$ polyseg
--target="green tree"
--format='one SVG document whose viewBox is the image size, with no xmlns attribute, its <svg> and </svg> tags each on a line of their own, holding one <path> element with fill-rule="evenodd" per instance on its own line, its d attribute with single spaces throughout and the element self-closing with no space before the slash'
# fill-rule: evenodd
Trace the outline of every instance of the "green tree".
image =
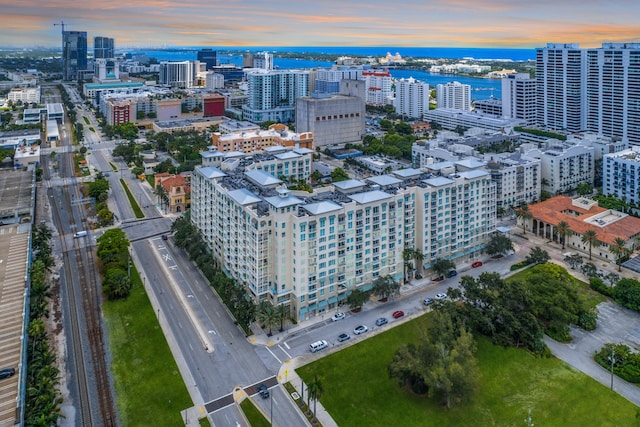
<svg viewBox="0 0 640 427">
<path fill-rule="evenodd" d="M 416 248 L 415 250 L 414 248 L 412 255 L 417 271 L 418 274 L 422 275 L 424 255 L 420 249 Z"/>
<path fill-rule="evenodd" d="M 627 278 L 622 278 L 614 288 L 613 295 L 616 301 L 623 306 L 632 310 L 640 311 L 640 282 L 636 280 Z"/>
<path fill-rule="evenodd" d="M 585 182 L 584 182 L 577 185 L 577 193 L 581 196 L 587 195 L 592 193 L 593 192 L 593 188 L 592 184 Z"/>
<path fill-rule="evenodd" d="M 584 261 L 582 257 L 578 254 L 570 254 L 572 255 L 565 256 L 564 261 L 566 263 L 570 266 L 570 268 L 575 270 L 576 269 L 582 266 L 582 265 Z"/>
<path fill-rule="evenodd" d="M 312 399 L 313 399 L 314 403 L 314 408 L 313 413 L 316 418 L 316 413 L 317 400 L 323 396 L 324 390 L 322 382 L 316 373 L 314 377 L 313 381 L 310 382 L 308 386 L 308 399 Z M 307 405 L 308 407 L 309 401 L 308 401 Z"/>
<path fill-rule="evenodd" d="M 104 179 L 96 179 L 92 182 L 88 183 L 88 193 L 89 197 L 92 197 L 96 199 L 102 194 L 108 192 L 110 188 L 109 180 L 102 178 Z"/>
<path fill-rule="evenodd" d="M 617 237 L 614 241 L 610 246 L 610 251 L 616 258 L 616 263 L 618 264 L 619 272 L 621 271 L 621 265 L 623 260 L 630 254 L 630 250 L 625 246 L 626 243 L 623 238 Z"/>
<path fill-rule="evenodd" d="M 114 268 L 107 270 L 103 284 L 103 290 L 110 300 L 121 299 L 128 297 L 132 287 L 132 283 L 128 274 L 125 270 L 118 268 Z"/>
<path fill-rule="evenodd" d="M 411 248 L 404 248 L 402 253 L 402 257 L 404 262 L 404 282 L 408 284 L 408 282 L 407 278 L 409 274 L 409 270 L 410 266 L 411 266 L 410 261 L 414 259 L 413 254 L 415 249 Z"/>
<path fill-rule="evenodd" d="M 454 262 L 448 259 L 440 258 L 434 260 L 431 265 L 431 269 L 437 277 L 442 277 L 446 275 L 449 271 L 454 270 L 456 267 Z"/>
<path fill-rule="evenodd" d="M 565 244 L 566 238 L 571 232 L 569 224 L 565 221 L 561 221 L 556 227 L 556 233 L 557 233 L 562 244 L 562 248 L 564 251 L 565 247 Z"/>
<path fill-rule="evenodd" d="M 581 266 L 581 271 L 586 277 L 591 278 L 600 277 L 600 275 L 597 268 L 593 263 L 589 262 Z"/>
<path fill-rule="evenodd" d="M 269 328 L 268 336 L 272 336 L 272 327 L 278 324 L 279 318 L 278 313 L 273 305 L 266 301 L 262 301 L 259 305 L 257 311 L 257 319 L 261 326 Z"/>
<path fill-rule="evenodd" d="M 338 168 L 334 168 L 330 175 L 332 179 L 333 182 L 337 182 L 344 181 L 350 179 L 349 175 L 348 175 L 344 169 L 337 167 Z"/>
<path fill-rule="evenodd" d="M 526 224 L 533 216 L 529 209 L 527 205 L 524 205 L 517 209 L 516 210 L 516 216 L 520 219 L 522 228 L 523 230 L 523 235 L 526 234 Z"/>
<path fill-rule="evenodd" d="M 601 245 L 601 243 L 598 238 L 597 233 L 594 229 L 588 229 L 584 234 L 581 239 L 582 243 L 588 244 L 589 250 L 589 260 L 592 260 L 592 249 L 593 247 L 597 247 Z"/>
<path fill-rule="evenodd" d="M 462 323 L 454 320 L 448 312 L 439 310 L 434 313 L 431 327 L 424 333 L 424 337 L 417 346 L 410 345 L 401 347 L 396 353 L 388 369 L 389 376 L 397 380 L 400 385 L 409 384 L 414 391 L 425 391 L 430 398 L 438 397 L 443 405 L 449 408 L 469 400 L 477 389 L 479 382 L 479 372 L 474 354 L 476 350 L 475 342 L 470 332 L 466 330 Z"/>
<path fill-rule="evenodd" d="M 513 243 L 511 239 L 502 233 L 494 233 L 491 237 L 485 248 L 488 255 L 492 256 L 499 255 L 504 255 L 508 252 L 514 250 Z"/>
<path fill-rule="evenodd" d="M 310 178 L 312 182 L 317 183 L 323 178 L 323 177 L 322 173 L 317 170 L 315 170 L 310 174 L 309 178 Z"/>
<path fill-rule="evenodd" d="M 286 318 L 290 316 L 290 307 L 287 305 L 283 304 L 279 304 L 276 309 L 276 313 L 280 323 L 279 333 L 284 331 L 284 322 Z"/>
<path fill-rule="evenodd" d="M 361 308 L 369 299 L 369 293 L 358 288 L 352 290 L 347 297 L 346 301 L 352 310 L 357 310 Z"/>
<path fill-rule="evenodd" d="M 381 300 L 386 300 L 390 297 L 393 297 L 399 294 L 400 288 L 400 284 L 394 280 L 391 276 L 387 275 L 388 276 L 381 276 L 377 277 L 373 284 L 372 293 L 376 296 Z"/>
<path fill-rule="evenodd" d="M 498 273 L 483 272 L 477 279 L 470 276 L 463 276 L 460 281 L 460 288 L 449 292 L 451 299 L 456 302 L 464 302 L 454 306 L 466 324 L 476 331 L 490 338 L 495 345 L 524 347 L 539 353 L 544 348 L 542 328 L 533 313 L 535 305 L 532 296 L 525 283 L 518 281 L 504 281 Z"/>
<path fill-rule="evenodd" d="M 547 263 L 550 259 L 548 252 L 544 250 L 539 247 L 535 247 L 531 249 L 531 250 L 527 258 L 531 263 L 536 264 L 543 264 Z"/>
</svg>

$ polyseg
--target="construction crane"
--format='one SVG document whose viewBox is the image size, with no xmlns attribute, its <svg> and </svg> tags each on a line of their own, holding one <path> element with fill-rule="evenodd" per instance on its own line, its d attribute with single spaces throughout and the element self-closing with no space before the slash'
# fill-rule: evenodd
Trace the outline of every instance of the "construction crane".
<svg viewBox="0 0 640 427">
<path fill-rule="evenodd" d="M 52 25 L 57 26 L 61 26 L 62 30 L 62 33 L 64 33 L 65 24 L 62 20 L 60 23 L 55 23 Z"/>
</svg>

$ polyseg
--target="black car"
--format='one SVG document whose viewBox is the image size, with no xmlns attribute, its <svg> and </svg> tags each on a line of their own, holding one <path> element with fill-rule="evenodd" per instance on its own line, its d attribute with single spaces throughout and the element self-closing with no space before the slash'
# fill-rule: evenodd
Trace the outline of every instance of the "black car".
<svg viewBox="0 0 640 427">
<path fill-rule="evenodd" d="M 266 385 L 264 384 L 260 384 L 257 386 L 257 390 L 263 399 L 265 399 L 269 397 L 269 391 Z"/>
<path fill-rule="evenodd" d="M 6 368 L 1 370 L 0 371 L 0 379 L 4 379 L 12 377 L 14 374 L 15 376 L 15 369 L 13 368 Z"/>
</svg>

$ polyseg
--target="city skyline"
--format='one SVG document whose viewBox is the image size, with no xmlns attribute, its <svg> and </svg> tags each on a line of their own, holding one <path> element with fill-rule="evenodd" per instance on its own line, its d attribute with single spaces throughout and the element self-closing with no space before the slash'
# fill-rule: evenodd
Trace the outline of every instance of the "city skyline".
<svg viewBox="0 0 640 427">
<path fill-rule="evenodd" d="M 64 21 L 68 30 L 87 31 L 91 40 L 95 36 L 114 37 L 118 47 L 133 46 L 157 47 L 163 46 L 341 46 L 462 47 L 533 48 L 542 46 L 548 42 L 573 42 L 585 47 L 599 46 L 603 42 L 640 42 L 640 29 L 633 20 L 640 6 L 632 0 L 613 0 L 609 2 L 582 2 L 575 0 L 542 0 L 538 2 L 497 0 L 472 1 L 468 0 L 437 0 L 428 4 L 418 0 L 405 1 L 401 5 L 375 0 L 367 2 L 295 2 L 281 1 L 259 2 L 255 0 L 226 2 L 199 0 L 188 0 L 179 3 L 162 0 L 145 0 L 133 3 L 117 0 L 107 2 L 85 1 L 80 9 L 77 3 L 67 0 L 46 0 L 36 5 L 0 0 L 4 19 L 0 34 L 0 47 L 60 46 L 60 28 L 52 24 Z"/>
</svg>

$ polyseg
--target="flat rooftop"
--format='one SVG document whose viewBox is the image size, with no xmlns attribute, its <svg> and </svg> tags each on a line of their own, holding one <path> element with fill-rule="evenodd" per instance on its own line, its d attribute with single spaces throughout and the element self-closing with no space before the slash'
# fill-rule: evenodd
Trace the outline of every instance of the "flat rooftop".
<svg viewBox="0 0 640 427">
<path fill-rule="evenodd" d="M 20 217 L 27 216 L 31 213 L 31 200 L 33 188 L 33 172 L 27 172 L 20 170 L 4 170 L 0 172 L 0 220 L 6 223 L 18 222 Z"/>
<path fill-rule="evenodd" d="M 13 224 L 0 226 L 0 317 L 2 321 L 2 332 L 0 336 L 0 368 L 14 368 L 16 372 L 15 376 L 2 380 L 0 391 L 0 425 L 14 425 L 16 421 L 16 412 L 19 400 L 20 381 L 22 365 L 21 364 L 23 327 L 24 321 L 23 315 L 25 308 L 25 295 L 26 291 L 25 280 L 27 273 L 27 265 L 29 234 L 31 224 Z"/>
</svg>

